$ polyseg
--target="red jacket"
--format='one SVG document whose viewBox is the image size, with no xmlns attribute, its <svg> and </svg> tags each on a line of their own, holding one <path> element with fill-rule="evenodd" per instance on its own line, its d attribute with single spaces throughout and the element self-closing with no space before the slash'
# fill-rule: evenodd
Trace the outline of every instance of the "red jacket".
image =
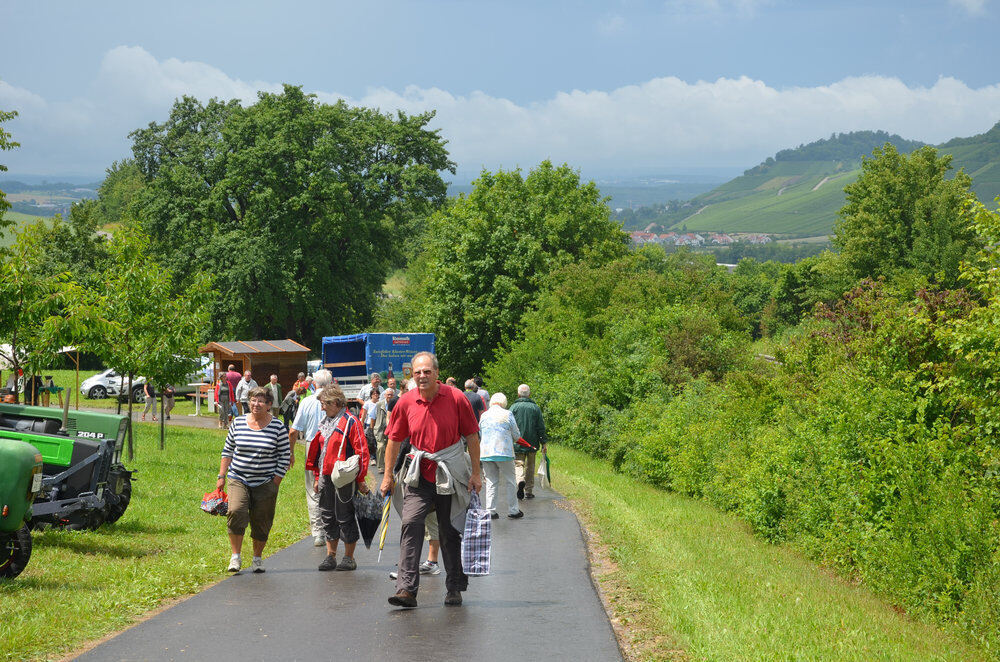
<svg viewBox="0 0 1000 662">
<path fill-rule="evenodd" d="M 341 447 L 345 436 L 353 449 L 353 453 L 359 456 L 359 473 L 356 481 L 359 485 L 364 482 L 369 464 L 370 457 L 366 439 L 362 429 L 362 424 L 357 418 L 345 410 L 337 420 L 335 429 L 329 438 L 324 439 L 322 434 L 319 430 L 309 445 L 305 468 L 321 475 L 331 475 L 334 461 L 347 459 L 347 452 L 346 443 Z M 322 470 L 317 469 L 320 453 L 325 445 L 325 452 Z"/>
</svg>

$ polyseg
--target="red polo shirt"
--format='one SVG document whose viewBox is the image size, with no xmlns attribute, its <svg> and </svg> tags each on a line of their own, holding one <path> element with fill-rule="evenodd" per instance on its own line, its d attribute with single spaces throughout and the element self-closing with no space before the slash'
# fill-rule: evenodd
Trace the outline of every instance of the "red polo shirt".
<svg viewBox="0 0 1000 662">
<path fill-rule="evenodd" d="M 437 394 L 429 402 L 422 399 L 417 388 L 402 395 L 392 411 L 386 432 L 389 440 L 401 442 L 409 436 L 410 444 L 416 449 L 433 453 L 452 445 L 461 438 L 479 432 L 479 426 L 471 406 L 463 392 L 439 381 Z M 425 460 L 421 467 L 421 476 L 431 482 L 435 482 L 437 463 Z"/>
</svg>

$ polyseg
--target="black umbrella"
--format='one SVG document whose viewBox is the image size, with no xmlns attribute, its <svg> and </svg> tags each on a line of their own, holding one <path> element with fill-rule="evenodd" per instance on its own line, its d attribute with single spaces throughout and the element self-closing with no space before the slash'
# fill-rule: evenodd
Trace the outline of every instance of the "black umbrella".
<svg viewBox="0 0 1000 662">
<path fill-rule="evenodd" d="M 370 548 L 380 524 L 382 515 L 382 500 L 377 491 L 370 489 L 367 494 L 357 493 L 354 498 L 355 502 L 355 513 L 361 536 L 366 548 Z"/>
</svg>

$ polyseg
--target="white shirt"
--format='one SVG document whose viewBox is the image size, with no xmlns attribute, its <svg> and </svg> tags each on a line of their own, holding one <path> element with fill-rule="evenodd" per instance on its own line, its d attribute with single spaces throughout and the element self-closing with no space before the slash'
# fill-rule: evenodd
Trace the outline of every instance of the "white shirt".
<svg viewBox="0 0 1000 662">
<path fill-rule="evenodd" d="M 321 390 L 318 390 L 316 394 L 307 396 L 301 400 L 294 420 L 290 427 L 300 433 L 300 439 L 307 445 L 312 441 L 318 431 L 319 425 L 327 415 L 317 397 Z"/>
</svg>

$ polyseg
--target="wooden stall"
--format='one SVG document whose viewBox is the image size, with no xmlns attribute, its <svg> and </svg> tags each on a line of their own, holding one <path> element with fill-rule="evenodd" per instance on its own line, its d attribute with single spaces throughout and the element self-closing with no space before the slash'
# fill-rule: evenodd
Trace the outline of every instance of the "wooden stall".
<svg viewBox="0 0 1000 662">
<path fill-rule="evenodd" d="M 212 354 L 214 358 L 214 375 L 218 375 L 220 370 L 226 370 L 229 365 L 234 365 L 236 370 L 241 373 L 249 369 L 255 381 L 262 386 L 270 382 L 270 374 L 276 374 L 285 394 L 294 384 L 300 371 L 305 373 L 310 349 L 290 339 L 278 340 L 211 342 L 198 350 L 203 354 Z"/>
</svg>

